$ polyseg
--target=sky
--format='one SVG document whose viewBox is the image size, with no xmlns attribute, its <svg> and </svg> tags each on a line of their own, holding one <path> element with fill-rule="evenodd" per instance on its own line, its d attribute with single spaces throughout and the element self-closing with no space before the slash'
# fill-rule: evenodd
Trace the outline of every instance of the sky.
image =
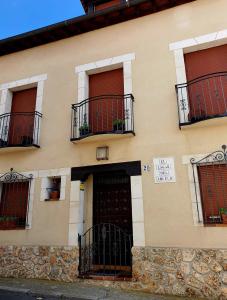
<svg viewBox="0 0 227 300">
<path fill-rule="evenodd" d="M 84 14 L 84 12 L 80 2 L 80 0 L 0 0 L 1 6 L 0 31 L 0 39 L 2 39 L 26 32 L 49 25 L 71 18 Z"/>
</svg>

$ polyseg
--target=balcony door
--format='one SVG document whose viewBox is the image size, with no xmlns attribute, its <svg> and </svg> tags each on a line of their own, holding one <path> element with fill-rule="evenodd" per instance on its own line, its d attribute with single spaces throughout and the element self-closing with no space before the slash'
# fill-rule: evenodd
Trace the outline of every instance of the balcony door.
<svg viewBox="0 0 227 300">
<path fill-rule="evenodd" d="M 8 141 L 9 145 L 13 146 L 20 145 L 24 145 L 24 146 L 33 144 L 33 138 L 34 120 L 35 114 L 34 116 L 36 101 L 37 88 L 32 88 L 26 90 L 18 91 L 13 93 L 10 122 L 9 125 L 9 132 Z"/>
<path fill-rule="evenodd" d="M 92 133 L 99 133 L 112 132 L 114 129 L 114 121 L 119 120 L 124 120 L 124 91 L 123 72 L 123 68 L 114 70 L 108 71 L 92 75 L 89 76 L 89 99 L 90 97 L 89 106 L 89 128 Z"/>
<path fill-rule="evenodd" d="M 227 45 L 225 45 L 185 54 L 185 61 L 187 80 L 188 82 L 193 80 L 194 82 L 190 83 L 188 87 L 189 103 L 190 111 L 189 116 L 189 120 L 195 120 L 223 115 L 227 114 Z M 198 80 L 194 80 L 202 76 L 204 77 Z M 218 73 L 222 71 L 222 74 Z"/>
</svg>

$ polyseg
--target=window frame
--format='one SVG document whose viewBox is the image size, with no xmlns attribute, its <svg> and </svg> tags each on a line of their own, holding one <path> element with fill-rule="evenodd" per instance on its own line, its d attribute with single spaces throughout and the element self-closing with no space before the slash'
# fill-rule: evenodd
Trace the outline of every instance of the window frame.
<svg viewBox="0 0 227 300">
<path fill-rule="evenodd" d="M 39 75 L 19 80 L 13 81 L 6 83 L 0 85 L 0 116 L 11 112 L 12 101 L 13 97 L 13 92 L 24 90 L 35 87 L 37 87 L 36 103 L 35 110 L 38 114 L 42 115 L 42 106 L 44 91 L 44 83 L 46 79 L 47 81 L 47 74 L 43 74 Z M 40 143 L 41 122 L 40 121 L 37 136 L 37 145 L 41 144 Z"/>
</svg>

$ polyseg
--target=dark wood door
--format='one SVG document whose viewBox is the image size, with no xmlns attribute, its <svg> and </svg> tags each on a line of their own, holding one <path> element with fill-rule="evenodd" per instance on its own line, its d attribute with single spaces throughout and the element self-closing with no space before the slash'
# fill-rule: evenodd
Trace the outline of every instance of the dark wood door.
<svg viewBox="0 0 227 300">
<path fill-rule="evenodd" d="M 98 174 L 94 175 L 93 200 L 93 244 L 95 249 L 93 258 L 93 262 L 95 269 L 103 274 L 106 273 L 121 272 L 125 273 L 130 272 L 131 268 L 132 227 L 132 217 L 131 198 L 130 177 L 123 173 L 117 173 L 113 172 L 111 173 Z M 104 225 L 99 225 L 100 224 L 106 224 Z"/>
<path fill-rule="evenodd" d="M 26 90 L 15 92 L 13 94 L 11 113 L 9 128 L 9 135 L 8 139 L 10 145 L 29 145 L 33 143 L 34 117 L 36 101 L 37 88 L 32 88 Z"/>
<path fill-rule="evenodd" d="M 132 234 L 132 216 L 131 197 L 130 176 L 122 173 L 109 172 L 111 173 L 107 173 L 94 175 L 93 194 L 93 225 L 104 223 L 110 223 L 120 227 L 123 230 L 129 234 Z"/>
<path fill-rule="evenodd" d="M 123 120 L 124 118 L 124 97 L 123 70 L 122 68 L 114 70 L 100 73 L 89 76 L 89 98 L 98 97 L 97 99 L 94 99 L 89 102 L 89 125 L 90 129 L 93 133 L 104 132 L 109 132 L 113 131 L 113 122 L 118 119 Z"/>
</svg>

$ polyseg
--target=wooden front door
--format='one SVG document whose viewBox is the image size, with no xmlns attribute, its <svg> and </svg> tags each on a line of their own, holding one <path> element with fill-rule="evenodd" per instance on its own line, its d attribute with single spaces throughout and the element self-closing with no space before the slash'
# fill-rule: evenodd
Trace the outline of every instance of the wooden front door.
<svg viewBox="0 0 227 300">
<path fill-rule="evenodd" d="M 89 104 L 89 127 L 92 133 L 105 132 L 109 132 L 113 131 L 113 124 L 114 120 L 124 120 L 124 99 L 123 68 L 114 70 L 100 73 L 89 76 L 89 98 L 91 98 Z"/>
<path fill-rule="evenodd" d="M 37 88 L 32 88 L 26 90 L 15 92 L 13 94 L 11 113 L 9 128 L 9 135 L 8 139 L 9 141 L 9 145 L 30 145 L 33 143 L 34 115 L 36 102 L 36 98 Z"/>
<path fill-rule="evenodd" d="M 109 172 L 111 173 L 95 174 L 94 176 L 93 199 L 93 245 L 95 245 L 95 249 L 93 259 L 93 267 L 96 272 L 102 274 L 113 274 L 117 275 L 124 274 L 130 274 L 131 270 L 131 258 L 132 236 L 132 215 L 131 198 L 130 177 L 122 172 Z"/>
<path fill-rule="evenodd" d="M 116 225 L 129 234 L 132 234 L 132 216 L 131 197 L 130 176 L 120 172 L 108 172 L 110 173 L 95 174 L 93 178 L 93 225 L 104 223 L 110 223 Z"/>
</svg>

